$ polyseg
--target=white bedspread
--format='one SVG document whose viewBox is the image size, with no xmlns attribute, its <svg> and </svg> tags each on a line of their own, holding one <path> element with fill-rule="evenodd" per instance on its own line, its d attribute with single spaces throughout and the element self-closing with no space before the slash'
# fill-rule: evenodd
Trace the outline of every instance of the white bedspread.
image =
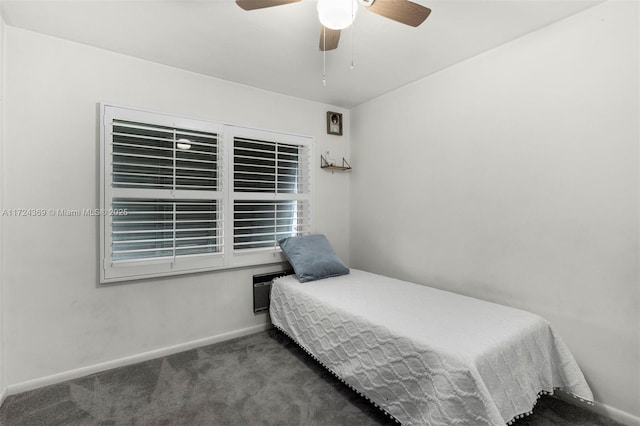
<svg viewBox="0 0 640 426">
<path fill-rule="evenodd" d="M 280 277 L 272 284 L 270 312 L 273 324 L 288 334 L 304 348 L 343 380 L 406 425 L 503 425 L 516 417 L 531 410 L 541 392 L 553 392 L 554 388 L 560 388 L 590 402 L 593 397 L 581 371 L 566 346 L 544 319 L 527 312 L 452 293 L 352 269 L 351 274 L 302 284 L 293 276 Z"/>
</svg>

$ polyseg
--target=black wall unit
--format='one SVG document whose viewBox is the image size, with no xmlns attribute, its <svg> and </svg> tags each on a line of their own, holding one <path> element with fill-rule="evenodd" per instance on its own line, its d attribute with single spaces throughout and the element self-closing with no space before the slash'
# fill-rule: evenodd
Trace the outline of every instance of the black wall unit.
<svg viewBox="0 0 640 426">
<path fill-rule="evenodd" d="M 254 313 L 258 313 L 266 311 L 269 309 L 271 283 L 273 279 L 283 276 L 294 274 L 293 270 L 289 269 L 284 271 L 254 275 L 253 276 L 253 307 Z"/>
</svg>

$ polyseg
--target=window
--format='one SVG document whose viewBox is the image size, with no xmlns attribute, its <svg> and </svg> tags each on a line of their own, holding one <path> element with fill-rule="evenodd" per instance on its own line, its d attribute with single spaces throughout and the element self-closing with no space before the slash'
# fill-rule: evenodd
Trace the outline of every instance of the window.
<svg viewBox="0 0 640 426">
<path fill-rule="evenodd" d="M 260 256 L 256 252 L 272 249 L 261 256 L 267 256 L 277 250 L 279 239 L 289 236 L 309 233 L 311 228 L 310 195 L 311 149 L 309 143 L 303 138 L 273 134 L 268 132 L 251 131 L 240 129 L 233 133 L 233 191 L 232 195 L 233 211 L 233 250 L 236 256 L 251 253 L 254 258 Z"/>
<path fill-rule="evenodd" d="M 287 236 L 305 234 L 311 232 L 311 138 L 254 130 L 106 105 L 102 105 L 101 151 L 102 179 L 101 212 L 101 282 L 109 282 L 283 261 L 276 241 Z"/>
</svg>

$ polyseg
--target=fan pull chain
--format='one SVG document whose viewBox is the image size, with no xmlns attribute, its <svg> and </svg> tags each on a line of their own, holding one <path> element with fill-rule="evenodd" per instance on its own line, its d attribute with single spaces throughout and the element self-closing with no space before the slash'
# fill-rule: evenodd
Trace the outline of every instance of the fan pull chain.
<svg viewBox="0 0 640 426">
<path fill-rule="evenodd" d="M 323 26 L 323 86 L 326 87 L 326 27 Z"/>
<path fill-rule="evenodd" d="M 352 32 L 351 37 L 352 38 L 351 45 L 351 60 L 350 69 L 353 70 L 355 66 L 354 65 L 354 56 L 353 39 L 353 29 L 352 27 L 351 34 Z"/>
<path fill-rule="evenodd" d="M 351 30 L 351 60 L 350 69 L 353 70 L 354 68 L 354 35 L 355 15 L 355 11 L 354 4 L 352 1 L 352 17 L 351 21 L 352 21 L 350 32 Z"/>
<path fill-rule="evenodd" d="M 354 34 L 353 25 L 352 23 L 351 30 L 351 60 L 350 69 L 353 70 L 354 68 Z"/>
</svg>

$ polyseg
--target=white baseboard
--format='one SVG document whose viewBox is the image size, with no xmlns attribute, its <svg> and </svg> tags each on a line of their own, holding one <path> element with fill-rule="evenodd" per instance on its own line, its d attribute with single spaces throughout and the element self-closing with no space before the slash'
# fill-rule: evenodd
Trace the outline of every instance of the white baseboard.
<svg viewBox="0 0 640 426">
<path fill-rule="evenodd" d="M 608 405 L 596 402 L 592 408 L 592 411 L 614 420 L 627 426 L 640 426 L 640 417 L 631 414 Z"/>
<path fill-rule="evenodd" d="M 633 415 L 629 413 L 599 402 L 595 402 L 592 404 L 585 403 L 565 392 L 556 389 L 553 396 L 564 401 L 601 415 L 628 426 L 640 426 L 640 417 Z"/>
<path fill-rule="evenodd" d="M 63 372 L 48 376 L 10 385 L 2 393 L 3 398 L 8 396 L 54 384 L 78 378 L 95 373 L 146 361 L 165 356 L 220 342 L 252 334 L 272 328 L 271 324 L 262 324 L 259 325 L 188 342 L 117 359 L 76 369 Z"/>
<path fill-rule="evenodd" d="M 8 392 L 6 388 L 4 388 L 0 390 L 0 407 L 1 407 L 8 395 Z"/>
</svg>

